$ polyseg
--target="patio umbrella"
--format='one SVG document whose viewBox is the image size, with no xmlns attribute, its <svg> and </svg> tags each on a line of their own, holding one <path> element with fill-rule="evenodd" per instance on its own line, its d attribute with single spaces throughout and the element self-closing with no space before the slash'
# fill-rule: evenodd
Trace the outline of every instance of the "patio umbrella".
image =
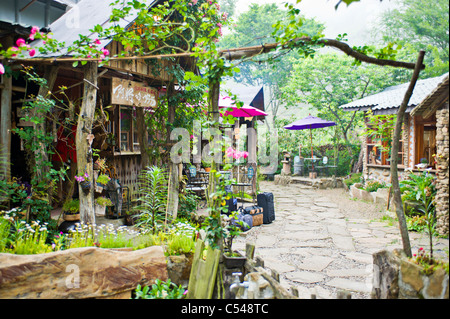
<svg viewBox="0 0 450 319">
<path fill-rule="evenodd" d="M 220 96 L 219 99 L 219 108 L 230 108 L 234 109 L 231 111 L 227 111 L 222 115 L 224 116 L 233 115 L 231 116 L 238 117 L 248 117 L 263 116 L 267 116 L 268 114 L 256 108 L 249 105 L 244 105 L 240 108 L 239 108 L 233 104 L 233 99 L 232 101 L 231 97 L 225 96 Z"/>
<path fill-rule="evenodd" d="M 294 130 L 299 130 L 308 129 L 310 130 L 311 146 L 311 158 L 313 158 L 313 150 L 312 133 L 312 129 L 322 128 L 324 127 L 335 126 L 336 124 L 335 122 L 331 121 L 324 120 L 320 118 L 309 115 L 309 116 L 306 117 L 300 120 L 294 122 L 288 125 L 284 126 L 285 129 Z"/>
</svg>

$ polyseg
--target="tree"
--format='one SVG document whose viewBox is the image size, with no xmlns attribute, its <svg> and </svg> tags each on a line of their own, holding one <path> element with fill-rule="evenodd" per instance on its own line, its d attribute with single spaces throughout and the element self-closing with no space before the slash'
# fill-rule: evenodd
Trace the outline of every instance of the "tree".
<svg viewBox="0 0 450 319">
<path fill-rule="evenodd" d="M 238 82 L 250 85 L 264 85 L 269 88 L 270 100 L 267 107 L 271 109 L 274 122 L 280 103 L 279 104 L 280 93 L 279 88 L 289 81 L 289 74 L 292 70 L 292 65 L 290 57 L 299 56 L 292 50 L 285 50 L 271 53 L 261 54 L 253 59 L 249 58 L 239 64 L 240 72 L 233 75 L 234 79 Z M 264 4 L 260 5 L 252 3 L 247 12 L 242 13 L 237 19 L 231 34 L 225 36 L 220 40 L 219 45 L 220 49 L 225 49 L 249 46 L 257 44 L 275 43 L 275 38 L 273 34 L 273 25 L 280 21 L 287 20 L 288 11 L 284 9 L 280 9 L 276 4 Z M 300 28 L 303 35 L 312 36 L 319 34 L 324 30 L 324 25 L 312 19 L 308 19 L 302 18 Z"/>
<path fill-rule="evenodd" d="M 319 117 L 335 121 L 346 144 L 350 157 L 354 158 L 349 135 L 350 130 L 354 128 L 356 120 L 361 120 L 361 112 L 344 112 L 339 106 L 379 91 L 386 87 L 395 84 L 389 75 L 392 70 L 388 68 L 382 68 L 372 65 L 355 65 L 354 61 L 341 54 L 334 53 L 316 54 L 315 59 L 291 59 L 293 69 L 289 76 L 289 81 L 281 88 L 282 100 L 287 107 L 295 107 L 302 103 L 306 103 L 318 110 Z"/>
<path fill-rule="evenodd" d="M 382 14 L 379 24 L 373 28 L 372 32 L 381 35 L 383 43 L 396 42 L 404 47 L 397 55 L 399 59 L 405 60 L 414 58 L 419 50 L 426 50 L 427 52 L 423 62 L 428 66 L 421 74 L 422 78 L 439 76 L 448 71 L 449 65 L 449 6 L 447 0 L 397 0 L 398 5 L 395 9 L 387 11 Z M 397 76 L 401 76 L 404 81 L 410 77 L 404 72 L 396 72 Z"/>
</svg>

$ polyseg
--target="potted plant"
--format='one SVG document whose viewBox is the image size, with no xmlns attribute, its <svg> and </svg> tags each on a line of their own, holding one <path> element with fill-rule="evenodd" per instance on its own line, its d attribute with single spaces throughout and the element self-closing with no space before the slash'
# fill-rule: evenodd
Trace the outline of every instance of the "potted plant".
<svg viewBox="0 0 450 319">
<path fill-rule="evenodd" d="M 105 172 L 107 168 L 106 159 L 102 158 L 98 158 L 94 163 L 94 169 L 99 170 L 102 172 Z"/>
<path fill-rule="evenodd" d="M 109 182 L 111 178 L 108 175 L 104 174 L 100 174 L 97 179 L 96 181 L 97 185 L 101 187 L 105 187 L 108 182 Z"/>
<path fill-rule="evenodd" d="M 202 165 L 206 172 L 210 172 L 211 166 L 211 162 L 202 161 Z"/>
<path fill-rule="evenodd" d="M 80 203 L 79 204 L 79 199 L 72 199 L 64 203 L 62 208 L 64 215 L 64 220 L 69 221 L 75 221 L 80 219 L 79 207 Z"/>
<path fill-rule="evenodd" d="M 97 198 L 96 197 L 95 203 L 96 201 L 95 210 L 95 214 L 99 216 L 104 216 L 105 214 L 106 206 L 113 206 L 112 201 L 108 198 L 102 196 Z"/>
<path fill-rule="evenodd" d="M 91 182 L 89 176 L 89 175 L 86 171 L 83 175 L 77 176 L 76 174 L 75 179 L 76 179 L 83 190 L 87 191 L 89 190 L 91 186 Z"/>
<path fill-rule="evenodd" d="M 233 239 L 241 233 L 242 231 L 240 227 L 244 222 L 238 219 L 237 212 L 233 212 L 230 217 L 225 228 L 224 242 L 225 246 L 224 249 L 223 258 L 224 264 L 226 268 L 239 268 L 244 266 L 246 259 L 246 257 L 237 252 L 232 250 Z"/>
</svg>

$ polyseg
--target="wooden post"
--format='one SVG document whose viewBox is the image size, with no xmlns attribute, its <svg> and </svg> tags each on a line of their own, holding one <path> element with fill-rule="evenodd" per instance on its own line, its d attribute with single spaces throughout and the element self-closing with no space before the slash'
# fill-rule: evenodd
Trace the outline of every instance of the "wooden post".
<svg viewBox="0 0 450 319">
<path fill-rule="evenodd" d="M 6 181 L 10 180 L 10 170 L 11 148 L 11 110 L 12 102 L 11 104 L 12 94 L 12 78 L 5 74 L 3 77 L 3 86 L 1 89 L 1 101 L 0 106 L 1 110 L 0 117 L 0 178 L 6 180 Z M 0 201 L 3 201 L 3 198 L 0 198 Z"/>
<path fill-rule="evenodd" d="M 144 169 L 149 165 L 149 158 L 147 150 L 148 150 L 148 143 L 147 134 L 145 123 L 144 112 L 144 108 L 140 107 L 136 107 L 136 120 L 139 144 L 141 156 L 141 168 Z"/>
<path fill-rule="evenodd" d="M 84 191 L 79 184 L 80 215 L 81 221 L 87 224 L 95 224 L 94 201 L 93 165 L 92 151 L 90 143 L 88 139 L 91 132 L 94 119 L 94 114 L 96 105 L 97 93 L 97 80 L 98 76 L 97 71 L 98 67 L 96 62 L 88 62 L 84 68 L 84 85 L 83 98 L 78 119 L 76 139 L 77 167 L 77 175 L 84 175 L 84 173 L 88 173 L 91 183 L 90 189 Z"/>
</svg>

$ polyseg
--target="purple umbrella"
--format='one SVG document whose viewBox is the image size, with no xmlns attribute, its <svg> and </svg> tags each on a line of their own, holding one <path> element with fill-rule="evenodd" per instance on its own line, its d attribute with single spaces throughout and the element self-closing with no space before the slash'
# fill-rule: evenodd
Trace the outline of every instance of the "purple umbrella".
<svg viewBox="0 0 450 319">
<path fill-rule="evenodd" d="M 300 120 L 294 122 L 288 125 L 284 126 L 285 129 L 294 130 L 299 130 L 308 129 L 310 130 L 311 142 L 311 157 L 313 158 L 312 132 L 312 129 L 322 128 L 324 127 L 335 126 L 336 124 L 335 122 L 331 121 L 324 120 L 320 118 L 309 115 L 309 116 L 306 117 Z"/>
</svg>

